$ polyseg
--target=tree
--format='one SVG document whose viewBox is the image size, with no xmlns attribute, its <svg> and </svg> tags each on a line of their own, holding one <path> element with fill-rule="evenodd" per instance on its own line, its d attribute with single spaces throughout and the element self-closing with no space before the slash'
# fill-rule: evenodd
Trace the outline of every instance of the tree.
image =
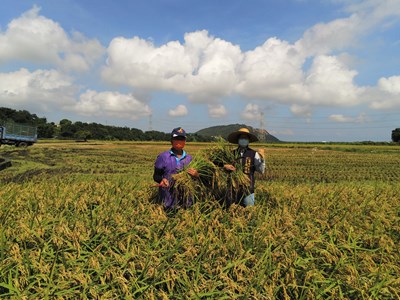
<svg viewBox="0 0 400 300">
<path fill-rule="evenodd" d="M 16 112 L 16 110 L 4 107 L 0 107 L 0 120 L 4 123 L 10 120 L 13 120 L 13 117 Z"/>
<path fill-rule="evenodd" d="M 71 121 L 67 119 L 63 119 L 61 120 L 60 120 L 59 124 L 61 125 L 59 126 L 68 125 L 72 125 L 72 121 Z"/>
<path fill-rule="evenodd" d="M 14 114 L 13 118 L 16 123 L 25 124 L 30 124 L 34 123 L 34 116 L 27 111 L 25 110 L 19 110 Z M 36 114 L 35 117 L 37 117 Z"/>
<path fill-rule="evenodd" d="M 147 131 L 145 132 L 146 140 L 153 141 L 169 141 L 170 139 L 170 134 L 157 131 L 151 130 L 153 131 Z"/>
<path fill-rule="evenodd" d="M 47 123 L 43 124 L 39 124 L 37 128 L 38 137 L 41 138 L 53 138 L 55 134 L 55 129 L 56 127 L 54 123 Z"/>
<path fill-rule="evenodd" d="M 392 131 L 392 135 L 391 135 L 393 143 L 394 142 L 400 142 L 400 128 L 396 128 L 396 129 Z"/>
<path fill-rule="evenodd" d="M 86 142 L 88 138 L 92 137 L 91 136 L 91 132 L 87 130 L 80 130 L 76 132 L 74 136 L 78 139 L 81 140 L 85 141 Z"/>
<path fill-rule="evenodd" d="M 60 121 L 60 136 L 64 138 L 69 138 L 73 137 L 76 131 L 77 131 L 75 127 L 70 120 L 66 119 L 64 119 Z"/>
</svg>

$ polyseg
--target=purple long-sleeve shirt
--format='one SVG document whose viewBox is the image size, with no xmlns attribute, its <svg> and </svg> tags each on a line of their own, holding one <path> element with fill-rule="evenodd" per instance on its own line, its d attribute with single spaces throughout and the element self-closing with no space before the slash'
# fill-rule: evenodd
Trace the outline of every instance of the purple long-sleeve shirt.
<svg viewBox="0 0 400 300">
<path fill-rule="evenodd" d="M 173 191 L 173 184 L 172 175 L 177 173 L 190 163 L 192 159 L 192 156 L 183 151 L 182 156 L 179 158 L 175 155 L 172 150 L 165 151 L 159 154 L 155 162 L 154 171 L 153 177 L 156 182 L 160 183 L 163 178 L 166 178 L 170 182 L 171 188 L 159 188 L 161 200 L 166 208 L 174 208 L 178 203 L 177 196 Z M 186 199 L 187 201 L 191 202 L 191 199 Z"/>
</svg>

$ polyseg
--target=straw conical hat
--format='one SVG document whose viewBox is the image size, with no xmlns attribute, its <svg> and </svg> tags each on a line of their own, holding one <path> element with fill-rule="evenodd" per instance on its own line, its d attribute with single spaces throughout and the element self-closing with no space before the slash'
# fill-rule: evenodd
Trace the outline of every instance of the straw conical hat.
<svg viewBox="0 0 400 300">
<path fill-rule="evenodd" d="M 240 128 L 238 131 L 230 133 L 227 139 L 230 143 L 238 144 L 238 139 L 240 135 L 247 135 L 249 139 L 250 142 L 254 142 L 258 141 L 258 140 L 257 136 L 251 133 L 250 133 L 249 129 L 245 128 Z"/>
</svg>

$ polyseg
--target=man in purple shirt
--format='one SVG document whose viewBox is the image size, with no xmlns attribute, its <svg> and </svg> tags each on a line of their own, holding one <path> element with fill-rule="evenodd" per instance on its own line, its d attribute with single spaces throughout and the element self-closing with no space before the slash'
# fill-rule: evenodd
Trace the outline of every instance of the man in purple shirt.
<svg viewBox="0 0 400 300">
<path fill-rule="evenodd" d="M 180 199 L 180 196 L 174 191 L 172 175 L 178 173 L 191 162 L 192 156 L 186 153 L 183 149 L 186 142 L 186 132 L 180 127 L 172 129 L 171 136 L 171 149 L 160 154 L 158 156 L 155 162 L 153 178 L 159 185 L 159 194 L 161 202 L 164 204 L 165 210 L 177 208 L 180 206 L 185 206 L 185 202 L 190 206 L 192 203 L 192 199 Z M 199 177 L 198 171 L 192 168 L 188 168 L 187 171 L 192 177 L 197 178 Z"/>
</svg>

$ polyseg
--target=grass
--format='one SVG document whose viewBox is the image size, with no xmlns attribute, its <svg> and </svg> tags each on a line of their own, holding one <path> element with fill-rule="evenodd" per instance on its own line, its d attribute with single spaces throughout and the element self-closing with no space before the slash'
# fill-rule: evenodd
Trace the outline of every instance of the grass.
<svg viewBox="0 0 400 300">
<path fill-rule="evenodd" d="M 392 150 L 351 152 L 305 148 L 270 148 L 266 144 L 267 173 L 256 180 L 256 207 L 244 208 L 234 205 L 227 211 L 209 199 L 197 202 L 191 209 L 181 210 L 173 216 L 167 215 L 160 206 L 151 202 L 156 189 L 152 187 L 153 163 L 158 153 L 167 149 L 169 144 L 92 142 L 88 143 L 40 143 L 26 150 L 9 147 L 0 148 L 0 156 L 10 158 L 14 165 L 0 172 L 0 294 L 7 298 L 67 299 L 71 298 L 94 299 L 374 299 L 399 299 L 400 275 L 400 232 L 399 171 L 400 156 L 392 155 Z M 189 143 L 186 150 L 194 156 L 210 145 Z"/>
</svg>

